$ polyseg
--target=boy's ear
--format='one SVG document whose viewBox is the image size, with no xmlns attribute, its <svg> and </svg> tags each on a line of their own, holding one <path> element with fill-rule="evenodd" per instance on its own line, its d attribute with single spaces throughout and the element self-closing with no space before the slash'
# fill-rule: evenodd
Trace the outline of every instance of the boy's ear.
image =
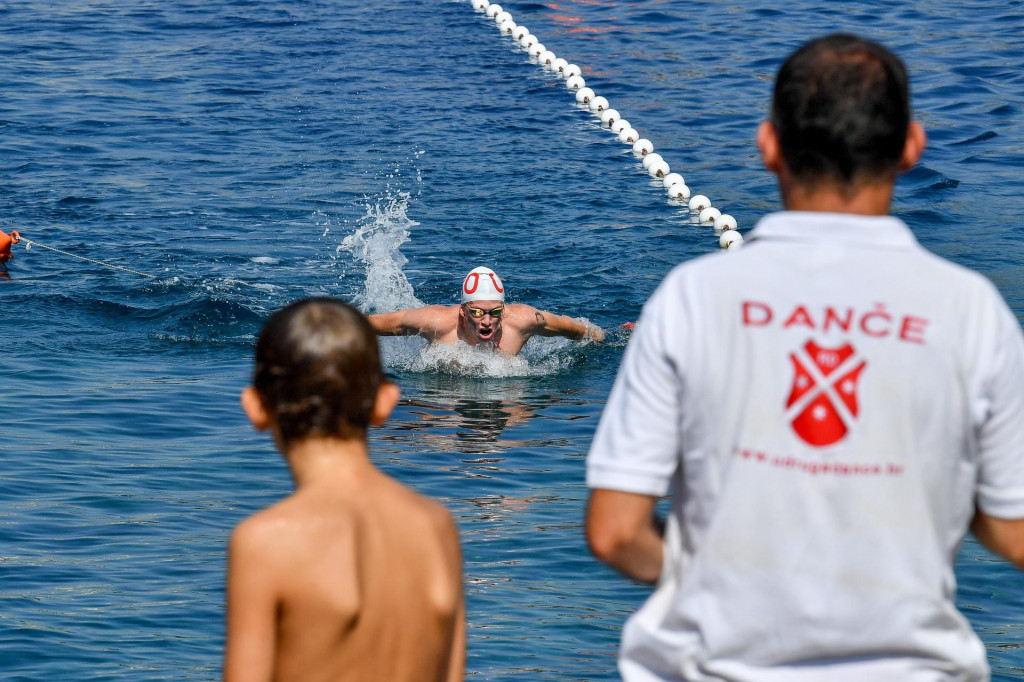
<svg viewBox="0 0 1024 682">
<path fill-rule="evenodd" d="M 378 390 L 370 420 L 370 423 L 375 426 L 379 426 L 383 424 L 390 415 L 397 403 L 401 395 L 399 387 L 395 384 L 384 380 L 381 384 Z"/>
<path fill-rule="evenodd" d="M 255 428 L 260 431 L 266 430 L 272 426 L 272 420 L 264 405 L 262 400 L 258 393 L 253 386 L 248 386 L 241 393 L 240 400 L 244 411 Z"/>
</svg>

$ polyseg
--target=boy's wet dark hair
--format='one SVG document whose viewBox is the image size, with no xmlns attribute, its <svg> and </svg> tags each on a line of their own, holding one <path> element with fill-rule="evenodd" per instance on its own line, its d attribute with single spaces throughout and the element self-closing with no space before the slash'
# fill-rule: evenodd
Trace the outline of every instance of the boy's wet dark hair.
<svg viewBox="0 0 1024 682">
<path fill-rule="evenodd" d="M 265 324 L 257 341 L 253 384 L 270 416 L 274 419 L 284 443 L 289 443 L 312 437 L 332 437 L 350 439 L 365 437 L 379 387 L 384 380 L 376 334 L 365 317 L 351 305 L 333 298 L 311 298 L 295 302 L 272 314 Z"/>
<path fill-rule="evenodd" d="M 911 118 L 907 71 L 901 60 L 879 44 L 851 34 L 832 34 L 807 43 L 790 56 L 781 67 L 775 83 L 771 119 L 779 137 L 782 157 L 797 182 L 811 186 L 823 181 L 845 186 L 896 175 Z"/>
</svg>

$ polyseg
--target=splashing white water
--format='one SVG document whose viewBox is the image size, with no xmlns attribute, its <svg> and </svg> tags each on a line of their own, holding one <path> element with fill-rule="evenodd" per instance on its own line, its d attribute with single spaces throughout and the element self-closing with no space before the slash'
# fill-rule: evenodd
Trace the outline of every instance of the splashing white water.
<svg viewBox="0 0 1024 682">
<path fill-rule="evenodd" d="M 451 345 L 435 344 L 420 348 L 417 354 L 409 359 L 401 368 L 410 371 L 423 372 L 427 371 L 465 376 L 490 377 L 521 377 L 553 374 L 572 363 L 568 351 L 569 342 L 563 339 L 534 339 L 530 340 L 521 355 L 509 356 L 486 348 L 469 346 L 462 343 Z"/>
<path fill-rule="evenodd" d="M 412 287 L 402 270 L 408 261 L 398 248 L 410 238 L 410 228 L 420 224 L 407 216 L 409 196 L 408 192 L 389 193 L 366 205 L 366 212 L 355 232 L 345 238 L 337 249 L 339 254 L 343 251 L 349 252 L 355 262 L 363 264 L 366 270 L 365 291 L 356 297 L 356 304 L 367 313 L 392 311 L 407 308 L 419 307 L 424 305 L 415 295 Z"/>
<path fill-rule="evenodd" d="M 417 297 L 403 270 L 408 261 L 399 248 L 410 239 L 410 229 L 420 223 L 408 217 L 410 194 L 389 191 L 366 204 L 366 212 L 354 232 L 343 240 L 336 250 L 337 254 L 349 252 L 354 262 L 363 266 L 366 274 L 363 292 L 355 295 L 355 302 L 365 313 L 378 313 L 425 306 Z M 431 344 L 419 337 L 385 337 L 380 339 L 384 365 L 401 371 L 446 373 L 465 376 L 516 377 L 553 374 L 567 368 L 574 362 L 569 340 L 557 338 L 532 338 L 519 356 L 508 356 L 489 349 L 477 348 L 461 343 L 452 345 Z M 456 281 L 462 273 L 454 273 L 453 277 Z"/>
</svg>

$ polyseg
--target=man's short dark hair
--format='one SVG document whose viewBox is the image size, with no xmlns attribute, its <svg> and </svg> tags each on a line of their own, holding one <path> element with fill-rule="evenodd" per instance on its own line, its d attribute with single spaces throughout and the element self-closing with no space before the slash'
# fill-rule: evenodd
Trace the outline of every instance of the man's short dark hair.
<svg viewBox="0 0 1024 682">
<path fill-rule="evenodd" d="M 295 302 L 270 315 L 257 340 L 253 384 L 265 407 L 277 424 L 281 438 L 288 443 L 311 437 L 332 437 L 350 439 L 365 437 L 379 387 L 384 380 L 376 334 L 366 318 L 355 308 L 340 300 L 329 298 L 311 298 Z"/>
<path fill-rule="evenodd" d="M 848 187 L 864 180 L 876 180 L 896 175 L 911 118 L 907 71 L 901 60 L 884 47 L 872 41 L 851 34 L 833 34 L 808 42 L 790 56 L 779 70 L 774 89 L 771 119 L 779 137 L 782 155 L 787 167 L 798 182 L 812 186 L 822 181 Z"/>
</svg>

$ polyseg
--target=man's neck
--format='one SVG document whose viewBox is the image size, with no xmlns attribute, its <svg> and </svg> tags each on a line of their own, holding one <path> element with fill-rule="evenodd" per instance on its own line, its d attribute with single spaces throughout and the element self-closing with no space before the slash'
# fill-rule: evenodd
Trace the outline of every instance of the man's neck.
<svg viewBox="0 0 1024 682">
<path fill-rule="evenodd" d="M 780 181 L 780 190 L 786 210 L 842 213 L 872 216 L 888 215 L 893 192 L 893 182 L 883 181 L 860 184 L 851 190 L 847 189 L 842 190 L 834 185 L 820 184 L 810 188 L 791 181 Z"/>
</svg>

